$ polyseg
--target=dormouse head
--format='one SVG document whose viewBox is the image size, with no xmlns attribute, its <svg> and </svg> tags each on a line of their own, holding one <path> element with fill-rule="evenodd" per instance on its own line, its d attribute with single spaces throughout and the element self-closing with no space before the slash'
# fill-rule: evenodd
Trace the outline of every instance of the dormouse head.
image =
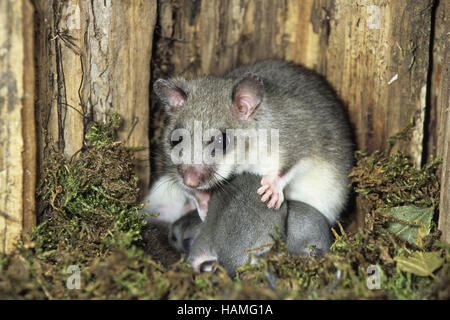
<svg viewBox="0 0 450 320">
<path fill-rule="evenodd" d="M 236 139 L 240 136 L 245 135 L 250 130 L 255 131 L 256 126 L 255 115 L 264 98 L 264 85 L 262 80 L 254 74 L 246 74 L 237 80 L 206 76 L 191 80 L 187 80 L 181 77 L 176 77 L 168 80 L 160 79 L 155 82 L 153 87 L 154 91 L 164 106 L 168 117 L 164 128 L 163 145 L 168 164 L 168 169 L 177 174 L 178 182 L 186 188 L 191 189 L 210 189 L 229 177 L 235 170 L 239 161 L 248 148 L 247 141 L 243 144 Z"/>
<path fill-rule="evenodd" d="M 191 247 L 193 242 L 199 233 L 202 222 L 198 214 L 197 210 L 192 210 L 176 221 L 171 225 L 169 233 L 169 242 L 178 252 L 188 253 Z"/>
</svg>

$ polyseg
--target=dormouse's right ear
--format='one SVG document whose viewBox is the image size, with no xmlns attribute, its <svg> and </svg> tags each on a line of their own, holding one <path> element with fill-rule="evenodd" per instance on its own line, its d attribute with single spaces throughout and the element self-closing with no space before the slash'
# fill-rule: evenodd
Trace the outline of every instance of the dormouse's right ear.
<svg viewBox="0 0 450 320">
<path fill-rule="evenodd" d="M 233 113 L 238 119 L 243 120 L 248 120 L 255 110 L 261 103 L 264 95 L 264 85 L 262 80 L 256 75 L 251 73 L 247 73 L 240 79 L 235 84 L 233 88 L 232 95 L 232 104 L 231 108 Z"/>
<path fill-rule="evenodd" d="M 168 111 L 174 111 L 182 109 L 184 105 L 187 95 L 184 91 L 170 82 L 166 80 L 162 79 L 158 79 L 153 85 L 153 89 L 156 94 L 159 98 L 167 107 Z"/>
</svg>

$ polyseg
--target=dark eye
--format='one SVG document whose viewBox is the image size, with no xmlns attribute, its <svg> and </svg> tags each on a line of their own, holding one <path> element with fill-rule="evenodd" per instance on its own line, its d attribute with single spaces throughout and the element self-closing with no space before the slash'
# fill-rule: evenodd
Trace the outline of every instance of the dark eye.
<svg viewBox="0 0 450 320">
<path fill-rule="evenodd" d="M 174 139 L 170 141 L 171 146 L 174 147 L 178 144 L 182 142 L 183 141 L 183 137 L 181 136 L 179 136 L 178 139 Z"/>
<path fill-rule="evenodd" d="M 215 154 L 215 149 L 222 149 L 223 154 L 225 154 L 229 149 L 231 144 L 231 140 L 229 136 L 228 136 L 224 130 L 223 132 L 222 130 L 221 135 L 212 137 L 211 142 L 214 143 L 215 147 L 212 152 L 213 157 Z"/>
<path fill-rule="evenodd" d="M 183 240 L 183 249 L 185 252 L 189 252 L 193 242 L 193 239 L 192 238 L 188 238 Z"/>
</svg>

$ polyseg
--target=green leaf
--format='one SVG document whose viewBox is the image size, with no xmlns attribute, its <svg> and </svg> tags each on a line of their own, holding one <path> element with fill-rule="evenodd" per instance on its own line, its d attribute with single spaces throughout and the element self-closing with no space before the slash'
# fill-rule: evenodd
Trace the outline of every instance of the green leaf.
<svg viewBox="0 0 450 320">
<path fill-rule="evenodd" d="M 367 195 L 377 190 L 374 188 L 368 188 L 366 189 L 362 188 L 358 188 L 354 190 L 358 193 L 360 193 L 366 195 Z"/>
<path fill-rule="evenodd" d="M 444 262 L 444 260 L 441 255 L 442 255 L 442 251 L 428 252 L 423 252 L 417 251 L 412 253 L 409 257 L 405 257 L 397 256 L 393 258 L 397 263 L 398 268 L 405 272 L 409 272 L 416 275 L 421 276 L 430 276 L 434 278 L 433 272 L 440 267 L 441 267 Z"/>
<path fill-rule="evenodd" d="M 414 206 L 399 206 L 401 207 L 385 208 L 376 209 L 376 213 L 396 219 L 390 223 L 388 230 L 398 236 L 402 239 L 411 243 L 419 245 L 422 243 L 422 238 L 430 233 L 431 225 L 431 221 L 433 216 L 434 208 L 422 208 Z M 419 235 L 419 228 L 421 229 Z"/>
</svg>

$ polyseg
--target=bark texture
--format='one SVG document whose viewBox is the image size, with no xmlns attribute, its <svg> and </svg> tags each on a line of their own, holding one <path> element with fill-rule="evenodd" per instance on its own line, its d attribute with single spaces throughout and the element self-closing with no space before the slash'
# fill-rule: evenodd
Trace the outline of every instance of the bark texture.
<svg viewBox="0 0 450 320">
<path fill-rule="evenodd" d="M 448 16 L 450 13 L 450 2 L 445 2 L 445 12 L 447 16 L 443 28 L 444 46 L 445 54 L 443 55 L 442 66 L 442 71 L 440 77 L 440 82 L 438 98 L 438 106 L 440 113 L 439 125 L 437 129 L 438 149 L 438 155 L 442 157 L 443 161 L 441 173 L 441 193 L 440 202 L 439 229 L 443 231 L 442 240 L 450 244 L 450 24 Z"/>
<path fill-rule="evenodd" d="M 156 19 L 156 0 L 110 1 L 81 1 L 77 0 L 55 1 L 36 0 L 36 6 L 38 15 L 37 48 L 38 70 L 38 122 L 40 142 L 40 160 L 43 161 L 45 149 L 51 144 L 56 144 L 69 158 L 83 147 L 85 135 L 91 121 L 106 121 L 111 111 L 117 112 L 125 121 L 120 133 L 121 137 L 130 146 L 138 146 L 143 148 L 137 154 L 138 173 L 141 189 L 145 190 L 149 182 L 149 137 L 148 139 L 150 66 L 154 28 Z"/>
<path fill-rule="evenodd" d="M 33 8 L 29 1 L 21 1 L 7 0 L 0 2 L 0 253 L 7 253 L 11 251 L 22 232 L 30 231 L 36 222 L 35 210 L 36 144 L 34 113 L 34 90 L 33 23 Z"/>
</svg>

